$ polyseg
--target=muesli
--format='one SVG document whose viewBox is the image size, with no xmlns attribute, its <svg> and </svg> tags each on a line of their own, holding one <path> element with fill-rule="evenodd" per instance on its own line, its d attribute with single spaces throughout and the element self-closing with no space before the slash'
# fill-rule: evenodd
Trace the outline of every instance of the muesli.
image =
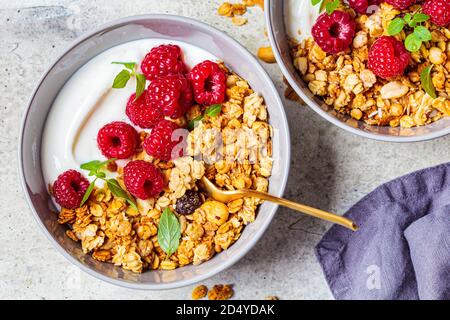
<svg viewBox="0 0 450 320">
<path fill-rule="evenodd" d="M 450 115 L 450 29 L 450 2 L 443 0 L 429 0 L 424 2 L 412 0 L 350 0 L 345 2 L 338 0 L 311 0 L 312 5 L 320 5 L 324 11 L 316 20 L 311 31 L 311 37 L 306 37 L 299 42 L 291 38 L 293 62 L 313 94 L 322 98 L 325 103 L 339 112 L 373 125 L 409 128 L 428 124 Z"/>
<path fill-rule="evenodd" d="M 184 61 L 182 51 L 178 45 L 165 43 L 152 48 L 139 65 L 134 62 L 111 62 L 124 68 L 112 81 L 114 90 L 122 90 L 132 78 L 136 83 L 136 90 L 129 98 L 125 108 L 127 122 L 118 119 L 102 126 L 94 138 L 104 158 L 92 160 L 60 173 L 49 189 L 60 209 L 58 222 L 67 226 L 67 236 L 79 243 L 84 253 L 101 262 L 107 262 L 138 273 L 150 269 L 170 270 L 190 264 L 199 264 L 212 258 L 215 254 L 227 249 L 240 237 L 244 227 L 255 219 L 260 200 L 255 198 L 246 198 L 225 203 L 210 199 L 199 189 L 199 181 L 204 175 L 219 187 L 229 190 L 249 188 L 267 192 L 272 168 L 272 132 L 263 98 L 251 89 L 247 81 L 218 61 L 206 60 L 191 66 Z"/>
</svg>

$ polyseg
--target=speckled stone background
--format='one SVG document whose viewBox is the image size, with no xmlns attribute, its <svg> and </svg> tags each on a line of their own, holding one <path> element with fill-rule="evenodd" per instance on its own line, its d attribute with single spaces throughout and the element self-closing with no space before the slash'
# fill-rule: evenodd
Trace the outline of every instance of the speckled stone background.
<svg viewBox="0 0 450 320">
<path fill-rule="evenodd" d="M 135 291 L 114 286 L 93 278 L 74 267 L 54 249 L 35 224 L 22 194 L 17 177 L 17 141 L 20 120 L 28 98 L 42 73 L 54 58 L 61 53 L 68 44 L 84 32 L 107 21 L 131 15 L 147 13 L 171 13 L 199 19 L 226 32 L 254 52 L 269 41 L 263 36 L 265 26 L 261 9 L 257 7 L 248 10 L 249 23 L 242 27 L 234 27 L 229 19 L 216 16 L 216 9 L 221 1 L 201 0 L 102 0 L 94 1 L 28 0 L 14 1 L 0 0 L 0 73 L 0 122 L 0 298 L 25 299 L 189 299 L 192 287 L 160 292 Z M 342 214 L 355 202 L 381 183 L 414 170 L 449 161 L 450 136 L 433 141 L 414 144 L 396 144 L 371 141 L 350 134 L 328 123 L 308 108 L 286 100 L 285 107 L 291 127 L 292 145 L 292 167 L 286 197 Z M 247 256 L 228 270 L 208 280 L 205 284 L 234 283 L 235 299 L 263 299 L 270 294 L 284 299 L 328 299 L 332 298 L 312 249 L 330 225 L 282 208 L 265 235 Z M 282 94 L 284 90 L 281 73 L 276 65 L 264 65 Z"/>
</svg>

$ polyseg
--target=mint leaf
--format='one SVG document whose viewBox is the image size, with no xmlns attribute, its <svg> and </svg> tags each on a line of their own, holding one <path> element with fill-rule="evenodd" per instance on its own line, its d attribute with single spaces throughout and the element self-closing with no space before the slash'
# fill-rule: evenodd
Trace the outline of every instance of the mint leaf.
<svg viewBox="0 0 450 320">
<path fill-rule="evenodd" d="M 412 19 L 413 22 L 418 23 L 424 22 L 430 19 L 430 16 L 427 15 L 422 13 L 418 13 L 414 15 Z"/>
<path fill-rule="evenodd" d="M 406 13 L 408 14 L 405 14 L 404 18 L 403 18 L 406 23 L 408 24 L 410 23 L 412 19 L 412 15 L 410 13 Z"/>
<path fill-rule="evenodd" d="M 405 21 L 403 19 L 399 18 L 396 18 L 389 24 L 388 29 L 388 34 L 393 36 L 399 34 L 403 29 L 405 25 Z"/>
<path fill-rule="evenodd" d="M 158 243 L 161 249 L 170 257 L 178 248 L 181 235 L 181 226 L 179 221 L 175 214 L 168 208 L 166 208 L 161 215 L 160 220 L 158 226 Z"/>
<path fill-rule="evenodd" d="M 125 69 L 124 69 L 115 77 L 112 88 L 124 88 L 131 77 L 131 72 Z"/>
<path fill-rule="evenodd" d="M 215 104 L 210 106 L 205 110 L 204 115 L 200 115 L 191 120 L 188 124 L 188 130 L 193 130 L 196 126 L 197 124 L 203 120 L 205 114 L 206 115 L 210 117 L 215 117 L 219 115 L 222 109 L 222 105 L 220 104 Z"/>
<path fill-rule="evenodd" d="M 205 111 L 205 114 L 209 116 L 210 117 L 215 117 L 219 115 L 222 109 L 222 105 L 220 104 L 210 105 Z"/>
<path fill-rule="evenodd" d="M 80 204 L 80 208 L 81 207 L 85 204 L 95 187 L 95 183 L 97 179 L 97 178 L 91 182 L 84 195 Z"/>
<path fill-rule="evenodd" d="M 136 91 L 135 100 L 136 100 L 141 96 L 145 89 L 146 81 L 145 75 L 141 74 L 136 74 Z"/>
<path fill-rule="evenodd" d="M 314 6 L 318 4 L 324 0 L 311 0 L 312 5 Z"/>
<path fill-rule="evenodd" d="M 200 115 L 191 120 L 188 124 L 188 130 L 193 130 L 199 122 L 201 122 L 203 119 L 204 118 L 203 115 Z"/>
<path fill-rule="evenodd" d="M 126 200 L 135 210 L 139 211 L 135 202 L 128 194 L 120 185 L 116 179 L 107 179 L 106 182 L 109 189 L 114 196 L 122 198 Z"/>
<path fill-rule="evenodd" d="M 419 50 L 422 44 L 422 41 L 413 33 L 409 35 L 408 35 L 406 39 L 405 40 L 405 46 L 407 50 L 411 52 L 415 52 Z"/>
<path fill-rule="evenodd" d="M 131 71 L 134 71 L 136 64 L 135 62 L 112 62 L 112 64 L 117 64 L 125 66 L 125 67 Z"/>
<path fill-rule="evenodd" d="M 106 178 L 106 174 L 103 172 L 97 172 L 96 175 L 97 177 L 102 179 Z"/>
<path fill-rule="evenodd" d="M 84 170 L 91 171 L 97 171 L 102 166 L 102 162 L 98 160 L 94 160 L 89 162 L 81 164 L 80 168 Z"/>
<path fill-rule="evenodd" d="M 417 26 L 414 30 L 414 34 L 417 38 L 418 39 L 422 41 L 428 41 L 432 40 L 432 36 L 430 31 L 425 27 L 421 26 Z"/>
<path fill-rule="evenodd" d="M 94 160 L 83 164 L 79 167 L 84 170 L 89 170 L 89 176 L 96 176 L 95 180 L 91 183 L 86 192 L 82 200 L 82 205 L 88 199 L 90 194 L 94 188 L 95 182 L 98 178 L 106 182 L 109 189 L 114 196 L 122 198 L 126 200 L 135 210 L 139 211 L 136 204 L 134 200 L 120 185 L 116 179 L 106 179 L 106 173 L 101 171 L 107 164 L 117 159 L 112 158 L 102 162 L 98 160 Z"/>
<path fill-rule="evenodd" d="M 94 160 L 80 165 L 80 168 L 84 170 L 89 171 L 89 176 L 96 176 L 101 178 L 105 176 L 100 177 L 99 174 L 101 175 L 105 175 L 104 173 L 100 172 L 99 171 L 110 162 L 117 160 L 116 158 L 112 158 L 105 161 Z"/>
<path fill-rule="evenodd" d="M 430 65 L 423 70 L 420 77 L 421 79 L 421 83 L 423 88 L 427 94 L 434 99 L 438 98 L 437 97 L 436 91 L 432 81 L 431 75 L 432 65 Z"/>
<path fill-rule="evenodd" d="M 325 9 L 328 15 L 330 15 L 338 8 L 340 4 L 340 0 L 335 0 L 326 4 Z"/>
</svg>

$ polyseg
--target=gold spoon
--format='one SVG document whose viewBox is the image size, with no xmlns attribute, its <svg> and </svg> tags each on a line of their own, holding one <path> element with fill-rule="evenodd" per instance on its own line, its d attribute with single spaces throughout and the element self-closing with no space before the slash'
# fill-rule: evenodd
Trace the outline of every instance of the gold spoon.
<svg viewBox="0 0 450 320">
<path fill-rule="evenodd" d="M 229 191 L 225 191 L 218 188 L 211 181 L 205 177 L 202 177 L 200 185 L 201 189 L 207 193 L 212 199 L 225 203 L 245 197 L 253 197 L 272 202 L 306 214 L 327 221 L 338 224 L 354 231 L 358 230 L 358 226 L 352 221 L 344 217 L 321 210 L 297 203 L 281 198 L 276 197 L 266 193 L 253 190 L 246 189 Z"/>
</svg>

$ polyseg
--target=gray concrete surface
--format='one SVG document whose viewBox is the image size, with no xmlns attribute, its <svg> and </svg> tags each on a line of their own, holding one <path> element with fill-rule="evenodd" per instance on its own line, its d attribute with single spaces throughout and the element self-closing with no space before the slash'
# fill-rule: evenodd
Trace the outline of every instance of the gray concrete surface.
<svg viewBox="0 0 450 320">
<path fill-rule="evenodd" d="M 30 299 L 189 299 L 192 287 L 160 292 L 136 291 L 113 286 L 84 274 L 58 254 L 37 227 L 25 202 L 18 181 L 16 151 L 20 119 L 28 98 L 44 69 L 75 38 L 91 28 L 116 18 L 143 13 L 171 13 L 199 19 L 224 31 L 242 43 L 253 52 L 269 42 L 263 35 L 265 27 L 262 12 L 257 6 L 248 13 L 249 23 L 241 28 L 233 26 L 230 20 L 215 15 L 221 0 L 139 0 L 133 1 L 105 0 L 91 1 L 39 0 L 0 1 L 0 89 L 0 298 Z M 429 142 L 413 144 L 393 144 L 365 140 L 334 127 L 306 107 L 287 101 L 285 105 L 291 127 L 292 143 L 292 160 L 291 177 L 286 193 L 287 197 L 328 210 L 343 213 L 359 199 L 381 183 L 411 171 L 449 161 L 450 136 Z M 263 299 L 270 294 L 285 299 L 333 299 L 314 255 L 313 248 L 330 225 L 298 214 L 282 208 L 266 234 L 248 255 L 228 270 L 210 279 L 204 284 L 229 283 L 235 284 L 235 299 Z M 281 73 L 276 65 L 265 65 L 282 94 L 284 90 Z"/>
</svg>

